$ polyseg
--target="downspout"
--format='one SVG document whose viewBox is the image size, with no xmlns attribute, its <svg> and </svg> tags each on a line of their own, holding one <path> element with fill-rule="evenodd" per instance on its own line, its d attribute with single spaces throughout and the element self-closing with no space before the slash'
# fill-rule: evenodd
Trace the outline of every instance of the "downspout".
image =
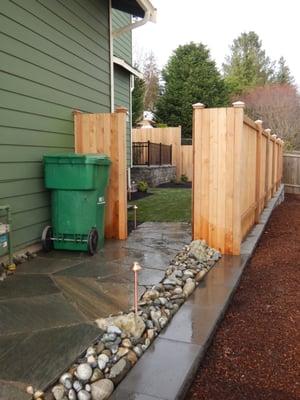
<svg viewBox="0 0 300 400">
<path fill-rule="evenodd" d="M 149 1 L 145 0 L 137 0 L 138 2 L 145 12 L 145 13 L 144 17 L 140 20 L 134 22 L 123 27 L 118 29 L 112 33 L 113 38 L 115 38 L 121 35 L 122 34 L 127 32 L 144 25 L 148 22 L 156 22 L 156 10 Z"/>
<path fill-rule="evenodd" d="M 116 31 L 112 32 L 112 13 L 111 0 L 110 0 L 110 40 L 111 62 L 111 112 L 114 112 L 114 80 L 113 76 L 114 72 L 113 55 L 113 40 L 119 36 L 134 29 L 144 25 L 150 21 L 156 23 L 156 10 L 148 0 L 137 0 L 138 2 L 145 12 L 144 18 L 140 20 L 136 21 L 116 30 Z M 131 190 L 131 171 L 128 167 L 127 171 L 128 189 Z M 132 107 L 132 102 L 131 98 L 133 89 L 130 88 L 130 107 Z M 131 137 L 131 143 L 132 141 L 132 130 L 130 131 Z M 131 166 L 132 164 L 132 151 L 131 153 Z M 131 110 L 129 110 L 131 116 L 132 115 Z"/>
</svg>

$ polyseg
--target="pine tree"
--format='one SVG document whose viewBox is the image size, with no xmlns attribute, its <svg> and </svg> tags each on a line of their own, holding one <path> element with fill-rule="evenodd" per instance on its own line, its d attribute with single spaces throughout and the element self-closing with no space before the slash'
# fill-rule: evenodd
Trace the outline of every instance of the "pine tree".
<svg viewBox="0 0 300 400">
<path fill-rule="evenodd" d="M 164 84 L 161 95 L 158 100 L 156 115 L 161 122 L 166 123 L 170 126 L 182 126 L 183 137 L 191 137 L 192 129 L 192 105 L 200 101 L 209 107 L 225 106 L 228 102 L 228 93 L 224 81 L 217 68 L 215 62 L 211 59 L 209 50 L 202 44 L 197 44 L 192 42 L 179 47 L 174 51 L 162 73 Z"/>
<path fill-rule="evenodd" d="M 258 36 L 255 32 L 251 31 L 247 33 L 243 32 L 239 37 L 234 40 L 232 45 L 230 48 L 230 55 L 226 57 L 223 69 L 226 82 L 233 94 L 238 94 L 257 86 L 261 86 L 268 83 L 272 82 L 274 78 L 274 64 L 266 54 L 265 50 L 262 49 L 262 43 Z"/>
<path fill-rule="evenodd" d="M 145 88 L 145 84 L 144 80 L 137 77 L 135 77 L 134 80 L 134 89 L 132 93 L 132 122 L 133 126 L 137 126 L 136 125 L 143 117 L 144 106 Z"/>
<path fill-rule="evenodd" d="M 280 57 L 278 64 L 277 70 L 275 76 L 275 82 L 279 84 L 284 84 L 293 85 L 294 83 L 294 78 L 291 74 L 290 69 L 287 65 L 285 60 L 284 57 Z"/>
</svg>

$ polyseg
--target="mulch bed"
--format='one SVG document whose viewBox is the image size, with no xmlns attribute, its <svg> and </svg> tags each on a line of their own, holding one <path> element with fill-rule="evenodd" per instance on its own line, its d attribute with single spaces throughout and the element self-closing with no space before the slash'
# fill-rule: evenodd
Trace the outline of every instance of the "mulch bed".
<svg viewBox="0 0 300 400">
<path fill-rule="evenodd" d="M 139 191 L 131 193 L 131 197 L 130 201 L 134 201 L 139 200 L 146 197 L 153 195 L 153 193 L 147 192 L 140 192 Z"/>
<path fill-rule="evenodd" d="M 191 189 L 192 187 L 192 182 L 169 182 L 158 185 L 158 188 L 184 188 Z"/>
<path fill-rule="evenodd" d="M 300 340 L 299 332 L 300 288 L 300 196 L 286 194 L 286 201 L 276 208 L 251 261 L 246 269 L 230 306 L 198 371 L 196 378 L 185 400 L 258 400 L 293 400 L 300 399 Z"/>
</svg>

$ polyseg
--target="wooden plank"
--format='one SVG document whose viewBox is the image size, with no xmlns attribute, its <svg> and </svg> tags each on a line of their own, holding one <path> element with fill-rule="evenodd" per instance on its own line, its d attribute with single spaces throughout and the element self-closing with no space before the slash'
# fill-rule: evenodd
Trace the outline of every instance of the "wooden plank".
<svg viewBox="0 0 300 400">
<path fill-rule="evenodd" d="M 181 145 L 181 174 L 187 176 L 189 181 L 192 181 L 193 170 L 192 165 L 193 167 L 193 146 L 191 145 Z"/>
<path fill-rule="evenodd" d="M 218 120 L 218 110 L 216 109 L 205 110 L 210 112 L 210 122 L 209 139 L 210 143 L 209 156 L 210 163 L 209 168 L 209 177 L 208 192 L 210 197 L 209 201 L 209 205 L 208 232 L 208 241 L 212 247 L 218 247 L 216 231 L 217 219 L 217 212 L 218 182 Z"/>
<path fill-rule="evenodd" d="M 227 176 L 226 167 L 226 160 L 227 120 L 227 110 L 224 108 L 220 108 L 218 112 L 218 128 L 217 130 L 218 134 L 217 138 L 218 146 L 217 169 L 218 167 L 217 186 L 218 191 L 217 196 L 217 203 L 216 208 L 217 214 L 216 241 L 219 251 L 220 249 L 223 253 L 225 249 L 226 215 L 226 174 Z"/>
<path fill-rule="evenodd" d="M 227 108 L 226 134 L 226 156 L 225 154 L 226 162 L 226 185 L 225 208 L 225 233 L 224 254 L 233 254 L 233 226 L 234 222 L 233 217 L 233 209 L 234 205 L 233 200 L 234 173 L 235 164 L 234 157 L 234 108 Z"/>
<path fill-rule="evenodd" d="M 201 231 L 202 225 L 202 216 L 203 210 L 201 200 L 202 189 L 201 185 L 203 185 L 200 172 L 203 165 L 202 158 L 202 148 L 203 150 L 202 142 L 204 133 L 202 128 L 204 115 L 203 110 L 203 106 L 197 105 L 199 106 L 194 105 L 193 116 L 193 129 L 192 133 L 193 137 L 193 169 L 192 192 L 192 235 L 194 240 L 204 238 Z"/>
<path fill-rule="evenodd" d="M 233 151 L 235 164 L 233 182 L 233 227 L 233 255 L 240 255 L 241 235 L 241 175 L 240 171 L 241 165 L 241 148 L 242 144 L 243 124 L 244 111 L 243 107 L 234 107 L 234 147 Z"/>
<path fill-rule="evenodd" d="M 255 223 L 259 223 L 260 211 L 260 204 L 259 204 L 261 197 L 261 187 L 260 183 L 261 175 L 261 164 L 262 150 L 261 152 L 262 144 L 262 121 L 258 120 L 256 122 L 257 127 L 256 158 L 256 165 L 255 184 L 256 188 L 255 189 L 255 201 L 256 205 L 255 214 Z"/>
</svg>

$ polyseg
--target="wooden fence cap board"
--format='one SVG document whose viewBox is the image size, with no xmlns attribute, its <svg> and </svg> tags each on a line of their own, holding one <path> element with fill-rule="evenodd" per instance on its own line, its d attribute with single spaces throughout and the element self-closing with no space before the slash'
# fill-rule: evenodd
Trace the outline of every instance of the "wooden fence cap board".
<svg viewBox="0 0 300 400">
<path fill-rule="evenodd" d="M 127 113 L 128 111 L 129 110 L 125 107 L 116 107 L 115 112 L 118 113 Z"/>
<path fill-rule="evenodd" d="M 237 102 L 233 102 L 232 105 L 234 108 L 245 108 L 245 103 L 241 101 L 235 101 Z"/>
</svg>

